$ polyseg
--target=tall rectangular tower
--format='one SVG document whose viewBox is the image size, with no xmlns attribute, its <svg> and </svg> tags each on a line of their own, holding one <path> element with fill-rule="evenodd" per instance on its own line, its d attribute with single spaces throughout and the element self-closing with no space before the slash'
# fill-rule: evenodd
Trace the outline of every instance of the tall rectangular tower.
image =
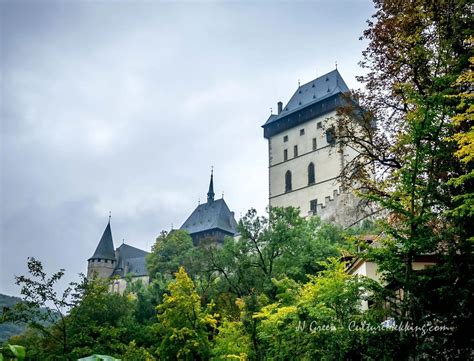
<svg viewBox="0 0 474 361">
<path fill-rule="evenodd" d="M 268 141 L 269 165 L 269 205 L 283 207 L 290 206 L 299 207 L 302 216 L 317 214 L 323 219 L 347 226 L 356 220 L 354 196 L 343 192 L 341 188 L 340 174 L 343 166 L 355 156 L 355 151 L 343 148 L 337 141 L 335 135 L 336 109 L 343 104 L 343 93 L 350 91 L 336 69 L 299 87 L 285 107 L 279 101 L 277 114 L 271 114 L 263 126 L 264 136 Z"/>
</svg>

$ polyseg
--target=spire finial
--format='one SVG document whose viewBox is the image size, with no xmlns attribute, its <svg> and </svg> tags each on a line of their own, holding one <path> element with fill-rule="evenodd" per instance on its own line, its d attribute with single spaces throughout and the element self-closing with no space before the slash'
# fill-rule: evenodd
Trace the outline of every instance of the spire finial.
<svg viewBox="0 0 474 361">
<path fill-rule="evenodd" d="M 215 195 L 213 185 L 213 166 L 211 166 L 211 176 L 210 180 L 209 189 L 207 195 L 207 202 L 209 203 L 214 201 L 214 197 Z"/>
<path fill-rule="evenodd" d="M 222 199 L 224 199 L 224 191 L 222 191 Z"/>
<path fill-rule="evenodd" d="M 335 62 L 335 67 L 337 71 L 337 59 Z"/>
<path fill-rule="evenodd" d="M 273 114 L 273 111 L 271 106 L 270 109 L 270 114 Z"/>
<path fill-rule="evenodd" d="M 298 79 L 298 87 L 300 87 L 300 79 Z"/>
<path fill-rule="evenodd" d="M 110 224 L 111 216 L 111 211 L 109 211 L 109 222 Z"/>
</svg>

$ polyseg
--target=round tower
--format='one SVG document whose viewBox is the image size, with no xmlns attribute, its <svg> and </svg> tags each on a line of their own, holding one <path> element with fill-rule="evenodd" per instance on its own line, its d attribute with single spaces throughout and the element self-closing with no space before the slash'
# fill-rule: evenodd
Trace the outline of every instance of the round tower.
<svg viewBox="0 0 474 361">
<path fill-rule="evenodd" d="M 92 257 L 88 259 L 88 263 L 87 278 L 92 278 L 95 273 L 99 278 L 106 278 L 111 277 L 115 268 L 117 264 L 111 230 L 110 225 L 110 216 L 109 221 L 107 225 L 96 249 Z"/>
</svg>

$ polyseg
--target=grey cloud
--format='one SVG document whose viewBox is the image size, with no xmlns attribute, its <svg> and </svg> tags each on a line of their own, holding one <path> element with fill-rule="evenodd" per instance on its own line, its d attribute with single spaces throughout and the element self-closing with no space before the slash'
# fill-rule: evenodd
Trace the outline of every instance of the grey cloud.
<svg viewBox="0 0 474 361">
<path fill-rule="evenodd" d="M 160 230 L 180 226 L 207 191 L 210 166 L 214 165 L 216 195 L 224 192 L 227 203 L 239 215 L 252 206 L 263 212 L 267 203 L 267 146 L 260 127 L 278 100 L 288 101 L 300 78 L 302 83 L 333 68 L 335 59 L 347 83 L 356 88 L 354 76 L 360 72 L 356 65 L 364 45 L 358 39 L 372 10 L 370 2 L 349 1 L 221 3 L 123 2 L 39 2 L 1 2 L 1 121 L 0 292 L 16 294 L 20 291 L 13 285 L 13 275 L 24 272 L 26 257 L 33 255 L 43 260 L 48 270 L 67 269 L 68 281 L 87 268 L 85 261 L 92 253 L 107 221 L 108 210 L 112 210 L 112 228 L 117 246 L 124 239 L 137 247 L 149 248 Z"/>
</svg>

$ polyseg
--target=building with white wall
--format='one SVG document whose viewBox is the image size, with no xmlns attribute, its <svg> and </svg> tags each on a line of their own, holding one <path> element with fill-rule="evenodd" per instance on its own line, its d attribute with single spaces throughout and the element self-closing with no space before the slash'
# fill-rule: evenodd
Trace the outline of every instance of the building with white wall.
<svg viewBox="0 0 474 361">
<path fill-rule="evenodd" d="M 344 104 L 343 94 L 350 91 L 337 69 L 298 87 L 298 88 L 285 107 L 278 101 L 278 114 L 271 114 L 263 126 L 264 136 L 268 141 L 269 169 L 269 205 L 281 207 L 293 206 L 299 207 L 302 216 L 318 214 L 322 219 L 348 226 L 357 221 L 361 212 L 357 206 L 358 200 L 351 194 L 343 191 L 339 175 L 345 164 L 356 155 L 355 150 L 342 147 L 335 136 L 337 118 L 336 114 L 337 108 Z"/>
</svg>

